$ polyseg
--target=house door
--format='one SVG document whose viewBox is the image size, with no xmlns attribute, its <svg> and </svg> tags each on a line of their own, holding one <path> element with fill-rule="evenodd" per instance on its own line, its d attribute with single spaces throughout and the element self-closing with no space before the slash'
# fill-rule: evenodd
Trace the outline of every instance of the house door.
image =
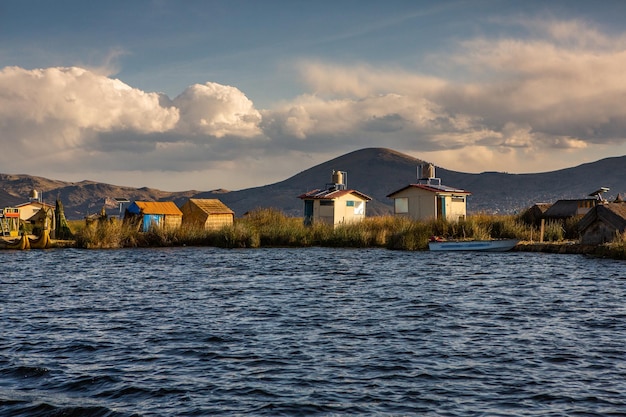
<svg viewBox="0 0 626 417">
<path fill-rule="evenodd" d="M 437 214 L 436 218 L 439 219 L 444 219 L 446 218 L 445 205 L 445 196 L 438 196 L 437 201 Z"/>
<path fill-rule="evenodd" d="M 313 205 L 314 201 L 312 200 L 305 200 L 304 203 L 304 225 L 308 226 L 312 225 L 313 219 Z"/>
<path fill-rule="evenodd" d="M 161 216 L 159 215 L 144 215 L 143 220 L 143 225 L 142 230 L 143 232 L 147 232 L 149 231 L 151 226 L 154 225 L 154 227 L 159 227 L 161 222 Z"/>
</svg>

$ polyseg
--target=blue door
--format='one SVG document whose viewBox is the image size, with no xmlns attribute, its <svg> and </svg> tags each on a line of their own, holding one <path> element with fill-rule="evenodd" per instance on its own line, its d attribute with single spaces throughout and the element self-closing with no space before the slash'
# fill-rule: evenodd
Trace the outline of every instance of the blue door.
<svg viewBox="0 0 626 417">
<path fill-rule="evenodd" d="M 304 225 L 308 226 L 312 225 L 313 219 L 313 205 L 314 201 L 312 200 L 305 200 L 304 203 Z"/>
<path fill-rule="evenodd" d="M 148 215 L 144 215 L 143 218 L 143 225 L 142 230 L 143 232 L 147 232 L 149 231 L 151 226 L 154 225 L 154 227 L 159 227 L 161 223 L 162 215 L 150 214 Z"/>
</svg>

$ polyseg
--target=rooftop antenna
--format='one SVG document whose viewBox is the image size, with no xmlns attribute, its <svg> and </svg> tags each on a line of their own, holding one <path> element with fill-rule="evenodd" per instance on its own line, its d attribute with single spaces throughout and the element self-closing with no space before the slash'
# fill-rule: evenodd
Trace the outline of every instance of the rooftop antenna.
<svg viewBox="0 0 626 417">
<path fill-rule="evenodd" d="M 607 192 L 611 189 L 607 187 L 600 187 L 599 189 L 589 194 L 589 196 L 594 197 L 600 202 L 605 202 L 607 201 L 603 198 L 602 194 Z"/>
</svg>

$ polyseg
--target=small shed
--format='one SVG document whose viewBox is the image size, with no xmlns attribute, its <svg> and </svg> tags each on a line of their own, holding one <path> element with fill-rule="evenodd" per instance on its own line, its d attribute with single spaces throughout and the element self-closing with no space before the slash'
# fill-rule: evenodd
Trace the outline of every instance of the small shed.
<svg viewBox="0 0 626 417">
<path fill-rule="evenodd" d="M 434 177 L 434 166 L 430 164 L 419 166 L 418 183 L 410 184 L 386 196 L 394 200 L 394 215 L 408 217 L 414 220 L 444 219 L 455 221 L 465 218 L 467 198 L 471 193 L 465 190 L 443 185 L 440 179 Z"/>
<path fill-rule="evenodd" d="M 626 203 L 622 202 L 599 204 L 591 209 L 578 223 L 578 229 L 581 235 L 581 243 L 591 245 L 604 243 L 613 241 L 619 234 L 626 232 Z"/>
<path fill-rule="evenodd" d="M 149 231 L 151 227 L 155 227 L 165 229 L 174 229 L 180 227 L 182 223 L 182 213 L 175 203 L 170 201 L 162 202 L 156 202 L 136 201 L 129 205 L 125 212 L 124 221 L 136 223 L 138 228 L 144 232 Z"/>
<path fill-rule="evenodd" d="M 234 212 L 218 199 L 190 199 L 181 206 L 181 211 L 183 215 L 182 222 L 184 226 L 202 227 L 207 230 L 216 230 L 226 226 L 232 225 L 234 220 Z"/>
<path fill-rule="evenodd" d="M 353 189 L 348 189 L 346 182 L 347 173 L 343 171 L 333 171 L 331 183 L 327 183 L 325 189 L 314 189 L 297 197 L 304 201 L 304 224 L 308 226 L 317 223 L 321 223 L 330 224 L 334 226 L 362 221 L 366 215 L 366 203 L 372 199 L 365 194 Z"/>
</svg>

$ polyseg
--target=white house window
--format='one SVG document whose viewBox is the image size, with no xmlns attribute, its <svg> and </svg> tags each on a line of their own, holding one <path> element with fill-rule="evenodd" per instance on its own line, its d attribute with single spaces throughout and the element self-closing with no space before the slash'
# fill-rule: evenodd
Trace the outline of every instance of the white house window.
<svg viewBox="0 0 626 417">
<path fill-rule="evenodd" d="M 365 212 L 365 203 L 363 202 L 352 202 L 357 204 L 354 205 L 354 214 L 357 215 L 363 215 Z"/>
<path fill-rule="evenodd" d="M 346 206 L 349 207 L 354 207 L 355 205 L 355 201 L 346 201 Z"/>
<path fill-rule="evenodd" d="M 404 213 L 408 213 L 408 198 L 395 198 L 394 201 L 394 209 L 396 214 Z"/>
</svg>

